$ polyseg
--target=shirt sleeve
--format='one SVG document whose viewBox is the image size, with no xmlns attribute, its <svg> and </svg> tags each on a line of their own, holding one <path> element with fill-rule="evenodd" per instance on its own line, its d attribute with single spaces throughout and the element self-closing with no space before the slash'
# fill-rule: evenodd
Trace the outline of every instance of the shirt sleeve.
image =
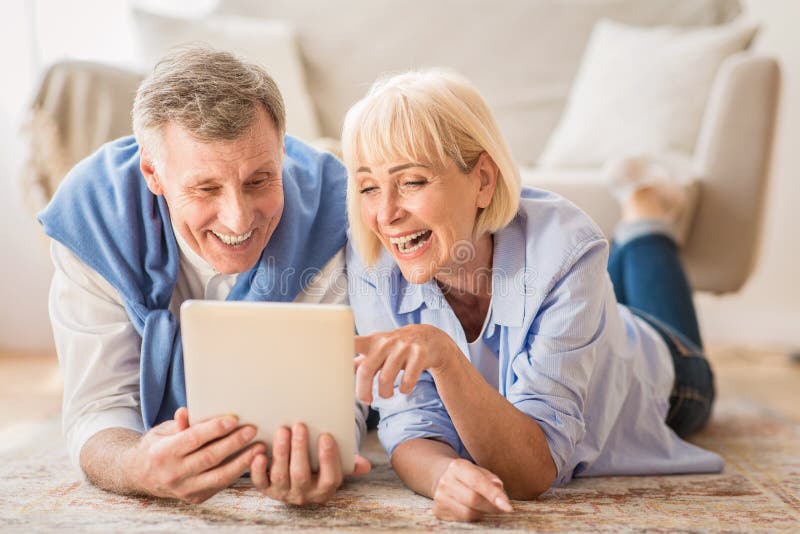
<svg viewBox="0 0 800 534">
<path fill-rule="evenodd" d="M 379 411 L 380 417 L 377 435 L 390 458 L 398 445 L 410 439 L 423 438 L 435 439 L 449 445 L 461 456 L 466 457 L 466 452 L 449 415 L 439 395 L 432 377 L 427 371 L 423 373 L 413 391 L 407 395 L 401 394 L 398 388 L 402 375 L 402 371 L 397 379 L 393 396 L 387 399 L 381 398 L 378 393 L 377 377 L 373 384 L 373 407 Z"/>
<path fill-rule="evenodd" d="M 107 281 L 81 261 L 63 245 L 53 241 L 51 245 L 51 255 L 55 270 L 49 294 L 49 311 L 57 353 L 64 378 L 64 390 L 62 412 L 62 423 L 70 457 L 75 466 L 79 467 L 80 451 L 87 440 L 99 431 L 109 428 L 126 428 L 142 433 L 144 429 L 139 402 L 139 383 L 140 337 L 129 320 L 119 294 Z"/>
<path fill-rule="evenodd" d="M 583 438 L 586 430 L 583 414 L 590 377 L 597 362 L 598 342 L 603 334 L 607 284 L 597 282 L 606 279 L 607 243 L 603 240 L 594 240 L 578 247 L 547 294 L 529 330 L 525 350 L 512 358 L 511 367 L 515 379 L 505 395 L 511 403 L 538 423 L 545 436 L 560 478 L 579 441 Z"/>
</svg>

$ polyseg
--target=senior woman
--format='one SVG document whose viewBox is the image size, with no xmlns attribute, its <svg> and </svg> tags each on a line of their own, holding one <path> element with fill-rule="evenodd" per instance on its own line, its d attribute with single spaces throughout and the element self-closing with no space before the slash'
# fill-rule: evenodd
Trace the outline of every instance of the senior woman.
<svg viewBox="0 0 800 534">
<path fill-rule="evenodd" d="M 659 187 L 629 184 L 623 207 L 628 220 L 609 260 L 609 243 L 586 214 L 554 193 L 520 187 L 520 176 L 490 110 L 475 88 L 454 73 L 432 71 L 399 75 L 377 83 L 347 114 L 343 132 L 343 155 L 349 173 L 348 203 L 351 231 L 348 271 L 351 304 L 356 318 L 357 394 L 380 411 L 379 436 L 397 473 L 410 488 L 433 499 L 436 517 L 453 520 L 477 520 L 487 513 L 511 512 L 510 498 L 527 500 L 579 476 L 712 472 L 722 470 L 722 459 L 680 439 L 701 427 L 709 417 L 713 393 L 712 376 L 702 350 L 690 294 L 668 226 L 675 207 Z"/>
</svg>

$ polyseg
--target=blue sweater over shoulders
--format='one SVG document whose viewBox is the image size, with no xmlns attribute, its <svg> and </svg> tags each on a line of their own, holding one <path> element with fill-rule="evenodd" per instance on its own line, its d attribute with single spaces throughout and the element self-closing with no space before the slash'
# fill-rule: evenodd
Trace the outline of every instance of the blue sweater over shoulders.
<svg viewBox="0 0 800 534">
<path fill-rule="evenodd" d="M 186 405 L 182 350 L 178 320 L 168 309 L 179 271 L 179 251 L 164 198 L 151 193 L 140 170 L 139 146 L 132 136 L 108 143 L 81 162 L 67 175 L 49 205 L 39 214 L 39 220 L 48 235 L 68 248 L 83 262 L 102 276 L 119 292 L 131 322 L 141 337 L 140 397 L 143 420 L 147 429 L 172 417 L 177 408 Z M 345 209 L 346 170 L 334 156 L 318 151 L 296 139 L 285 136 L 286 153 L 282 170 L 284 205 L 282 216 L 259 260 L 248 272 L 239 275 L 227 300 L 293 301 L 309 278 L 309 273 L 320 270 L 345 244 L 347 227 Z"/>
</svg>

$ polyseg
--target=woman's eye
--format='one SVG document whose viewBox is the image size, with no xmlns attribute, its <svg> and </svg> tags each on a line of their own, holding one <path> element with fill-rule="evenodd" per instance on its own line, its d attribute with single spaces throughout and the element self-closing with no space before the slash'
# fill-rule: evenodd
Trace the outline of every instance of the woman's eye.
<svg viewBox="0 0 800 534">
<path fill-rule="evenodd" d="M 411 180 L 403 182 L 403 186 L 405 187 L 414 188 L 418 188 L 423 186 L 427 184 L 427 180 Z"/>
<path fill-rule="evenodd" d="M 371 186 L 367 187 L 364 187 L 359 190 L 360 194 L 366 194 L 373 193 L 377 191 L 377 187 Z"/>
</svg>

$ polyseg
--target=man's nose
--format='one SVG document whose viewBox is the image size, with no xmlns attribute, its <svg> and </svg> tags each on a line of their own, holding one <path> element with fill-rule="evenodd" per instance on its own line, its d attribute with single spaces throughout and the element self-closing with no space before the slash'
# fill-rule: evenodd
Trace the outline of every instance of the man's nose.
<svg viewBox="0 0 800 534">
<path fill-rule="evenodd" d="M 240 192 L 230 192 L 222 198 L 222 204 L 219 209 L 218 218 L 221 223 L 230 231 L 236 235 L 242 235 L 251 229 L 254 215 L 249 202 L 245 195 Z"/>
</svg>

